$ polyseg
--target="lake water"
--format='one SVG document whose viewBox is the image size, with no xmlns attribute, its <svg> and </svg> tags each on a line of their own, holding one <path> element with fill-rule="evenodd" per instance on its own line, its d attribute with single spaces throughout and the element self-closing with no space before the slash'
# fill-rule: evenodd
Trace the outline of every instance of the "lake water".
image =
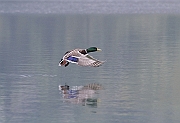
<svg viewBox="0 0 180 123">
<path fill-rule="evenodd" d="M 180 14 L 162 13 L 154 14 L 150 13 L 138 14 L 127 13 L 121 14 L 91 14 L 83 13 L 79 14 L 61 13 L 37 13 L 12 13 L 14 12 L 4 13 L 1 8 L 0 21 L 0 122 L 5 123 L 93 123 L 179 123 L 180 121 L 180 64 Z M 103 50 L 100 52 L 91 53 L 92 56 L 98 59 L 106 61 L 103 65 L 97 68 L 89 67 L 82 67 L 71 63 L 68 67 L 58 67 L 58 62 L 66 51 L 76 48 L 87 48 L 91 46 L 96 46 Z M 92 83 L 101 83 L 105 90 L 99 90 L 94 95 L 98 102 L 91 104 L 84 104 L 81 102 L 75 102 L 64 98 L 58 87 L 60 84 L 64 85 L 65 83 L 71 86 L 83 86 Z M 8 3 L 4 2 L 1 6 Z"/>
<path fill-rule="evenodd" d="M 38 14 L 36 13 L 43 14 L 54 14 L 65 13 L 65 14 L 69 13 L 78 14 L 76 13 L 95 14 L 99 13 L 103 14 L 126 13 L 176 13 L 180 13 L 180 4 L 179 0 L 47 0 L 6 0 L 2 0 L 0 6 L 0 13 L 33 13 Z"/>
</svg>

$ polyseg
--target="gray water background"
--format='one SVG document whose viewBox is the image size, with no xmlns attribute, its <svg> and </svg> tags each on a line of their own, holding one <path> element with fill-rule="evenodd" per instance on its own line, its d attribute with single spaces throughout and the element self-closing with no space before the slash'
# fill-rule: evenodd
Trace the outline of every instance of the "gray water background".
<svg viewBox="0 0 180 123">
<path fill-rule="evenodd" d="M 127 12 L 108 14 L 104 12 L 119 8 L 114 7 L 104 11 L 95 13 L 90 11 L 80 12 L 82 10 L 74 11 L 70 7 L 65 11 L 58 13 L 58 9 L 47 12 L 48 7 L 44 9 L 45 4 L 48 6 L 57 2 L 40 2 L 37 8 L 38 12 L 32 7 L 37 6 L 37 2 L 1 2 L 0 7 L 0 104 L 0 123 L 59 123 L 88 123 L 92 122 L 97 123 L 180 123 L 180 83 L 180 25 L 180 20 L 179 9 L 170 6 L 179 6 L 179 1 L 168 1 L 164 2 L 158 1 L 164 5 L 169 5 L 171 9 L 167 12 L 166 6 L 161 13 L 158 8 L 154 9 L 155 13 L 147 12 L 134 14 L 133 12 L 128 12 L 131 7 L 125 7 L 132 2 L 129 1 L 122 4 Z M 58 88 L 59 84 L 66 84 L 73 86 L 86 85 L 92 83 L 101 83 L 105 89 L 99 91 L 96 95 L 99 101 L 96 105 L 82 105 L 82 103 L 76 103 L 64 100 Z M 102 49 L 102 52 L 91 53 L 92 57 L 107 61 L 100 67 L 96 68 L 86 67 L 81 67 L 71 63 L 68 67 L 58 67 L 58 62 L 66 51 L 76 48 L 87 48 L 91 46 L 96 46 Z M 83 2 L 79 1 L 75 6 L 82 5 L 81 8 L 85 5 L 95 5 L 96 2 Z M 100 7 L 105 8 L 109 5 L 117 5 L 113 3 L 102 2 Z M 140 5 L 134 4 L 136 6 L 140 6 L 145 9 L 148 2 L 139 1 Z M 73 1 L 59 3 L 67 6 Z M 8 11 L 1 6 L 9 6 Z M 92 11 L 99 9 L 98 3 L 97 8 L 92 8 Z M 148 5 L 152 6 L 157 3 L 153 3 Z M 23 8 L 27 8 L 26 12 Z"/>
<path fill-rule="evenodd" d="M 120 14 L 128 13 L 126 14 L 133 13 L 162 13 L 180 13 L 180 1 L 178 0 L 47 0 L 5 0 L 7 1 L 4 0 L 0 1 L 0 13 L 23 13 L 48 14 L 53 14 L 51 13 L 57 14 L 61 13 L 68 14 L 66 13 L 75 14 L 83 14 L 81 13 L 90 14 L 113 14 L 117 13 Z"/>
</svg>

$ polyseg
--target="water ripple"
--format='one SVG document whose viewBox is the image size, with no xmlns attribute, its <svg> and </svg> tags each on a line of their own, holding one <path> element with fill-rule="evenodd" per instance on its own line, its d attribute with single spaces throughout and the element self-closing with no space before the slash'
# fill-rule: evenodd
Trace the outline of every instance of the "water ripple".
<svg viewBox="0 0 180 123">
<path fill-rule="evenodd" d="M 31 74 L 8 74 L 0 73 L 1 77 L 7 77 L 20 78 L 28 78 L 37 76 L 38 78 L 38 76 L 41 77 L 39 76 L 46 77 L 53 77 L 51 78 L 58 76 L 56 75 L 41 74 L 33 74 L 35 75 Z"/>
</svg>

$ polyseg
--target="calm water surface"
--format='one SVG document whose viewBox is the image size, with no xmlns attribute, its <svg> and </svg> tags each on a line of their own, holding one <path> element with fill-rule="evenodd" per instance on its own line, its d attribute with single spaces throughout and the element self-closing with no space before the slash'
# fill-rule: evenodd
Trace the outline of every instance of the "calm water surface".
<svg viewBox="0 0 180 123">
<path fill-rule="evenodd" d="M 25 14 L 29 13 L 33 13 L 38 14 L 36 13 L 47 14 L 52 14 L 52 13 L 56 14 L 63 13 L 68 14 L 66 13 L 71 13 L 78 14 L 76 13 L 83 14 L 87 13 L 85 14 L 99 13 L 104 14 L 125 13 L 127 14 L 132 13 L 180 13 L 180 1 L 178 0 L 47 0 L 6 0 L 8 1 L 3 0 L 1 1 L 0 2 L 0 13 L 25 13 Z"/>
<path fill-rule="evenodd" d="M 128 14 L 108 15 L 94 14 L 90 15 L 62 14 L 52 14 L 42 15 L 30 14 L 26 15 L 22 14 L 1 14 L 0 17 L 0 107 L 0 122 L 3 123 L 90 123 L 180 123 L 180 86 L 179 82 L 180 78 L 180 15 L 156 14 L 148 14 L 136 15 Z M 73 86 L 86 85 L 92 83 L 101 83 L 105 89 L 99 91 L 95 94 L 98 100 L 97 105 L 85 105 L 64 100 L 62 95 L 58 89 L 59 84 L 66 83 Z M 99 68 L 83 67 L 71 64 L 67 67 L 58 67 L 58 63 L 65 51 L 76 48 L 87 48 L 91 46 L 96 46 L 102 49 L 102 52 L 92 53 L 91 55 L 98 59 L 107 61 Z"/>
</svg>

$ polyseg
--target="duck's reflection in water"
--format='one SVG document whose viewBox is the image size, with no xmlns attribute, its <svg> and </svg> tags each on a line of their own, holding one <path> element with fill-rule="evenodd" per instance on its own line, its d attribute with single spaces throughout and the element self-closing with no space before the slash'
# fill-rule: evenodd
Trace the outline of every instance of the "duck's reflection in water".
<svg viewBox="0 0 180 123">
<path fill-rule="evenodd" d="M 66 84 L 64 85 L 59 85 L 59 91 L 60 89 L 62 96 L 63 94 L 64 101 L 67 102 L 78 104 L 82 104 L 84 106 L 88 105 L 89 106 L 93 107 L 97 107 L 97 103 L 99 102 L 99 97 L 98 99 L 97 94 L 98 92 L 96 91 L 104 89 L 101 84 L 92 83 L 90 84 L 89 84 L 85 86 L 74 86 L 70 87 L 70 86 Z"/>
</svg>

